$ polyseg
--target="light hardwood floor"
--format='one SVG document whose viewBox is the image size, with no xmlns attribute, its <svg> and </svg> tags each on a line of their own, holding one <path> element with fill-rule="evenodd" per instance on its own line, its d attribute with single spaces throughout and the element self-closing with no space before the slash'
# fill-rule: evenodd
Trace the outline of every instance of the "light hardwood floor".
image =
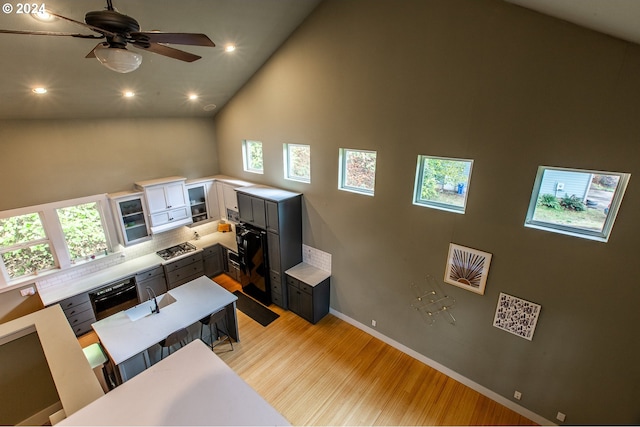
<svg viewBox="0 0 640 427">
<path fill-rule="evenodd" d="M 330 314 L 314 325 L 295 315 L 272 305 L 271 309 L 281 316 L 265 328 L 238 310 L 240 342 L 234 344 L 234 351 L 227 351 L 228 345 L 216 346 L 216 353 L 238 374 L 294 425 L 536 425 L 529 420 Z M 218 283 L 231 291 L 239 289 L 238 283 L 223 275 L 213 279 Z M 80 339 L 82 346 L 95 341 L 95 335 L 90 334 Z"/>
</svg>

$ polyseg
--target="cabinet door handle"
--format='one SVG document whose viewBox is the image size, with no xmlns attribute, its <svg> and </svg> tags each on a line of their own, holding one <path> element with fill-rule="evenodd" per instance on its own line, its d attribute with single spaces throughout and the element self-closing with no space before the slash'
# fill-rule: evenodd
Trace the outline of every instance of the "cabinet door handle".
<svg viewBox="0 0 640 427">
<path fill-rule="evenodd" d="M 168 209 L 172 207 L 171 205 L 168 205 L 167 208 Z"/>
</svg>

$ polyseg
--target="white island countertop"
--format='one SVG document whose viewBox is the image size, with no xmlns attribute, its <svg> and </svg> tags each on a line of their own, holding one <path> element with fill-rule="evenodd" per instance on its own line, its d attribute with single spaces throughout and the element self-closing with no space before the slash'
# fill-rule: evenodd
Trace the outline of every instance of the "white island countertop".
<svg viewBox="0 0 640 427">
<path fill-rule="evenodd" d="M 113 361 L 117 365 L 122 363 L 157 343 L 176 330 L 186 327 L 212 313 L 218 309 L 234 303 L 237 297 L 205 276 L 202 276 L 167 292 L 175 299 L 175 302 L 163 308 L 156 314 L 150 314 L 137 320 L 131 320 L 127 314 L 127 310 L 115 314 L 92 324 L 103 346 Z M 148 313 L 151 300 L 140 304 Z M 237 334 L 230 331 L 232 336 Z"/>
<path fill-rule="evenodd" d="M 169 356 L 58 424 L 63 425 L 217 425 L 237 426 L 290 425 L 288 421 L 245 382 L 200 340 L 195 340 L 185 347 L 173 353 Z"/>
</svg>

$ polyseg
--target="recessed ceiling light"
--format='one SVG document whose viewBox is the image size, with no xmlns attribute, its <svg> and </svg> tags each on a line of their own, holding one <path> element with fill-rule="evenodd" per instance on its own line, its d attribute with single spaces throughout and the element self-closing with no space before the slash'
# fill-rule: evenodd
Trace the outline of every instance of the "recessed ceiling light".
<svg viewBox="0 0 640 427">
<path fill-rule="evenodd" d="M 235 45 L 231 44 L 227 44 L 225 47 L 225 52 L 230 52 L 228 53 L 235 51 L 236 47 Z"/>
<path fill-rule="evenodd" d="M 198 99 L 198 95 L 196 94 L 191 94 L 188 96 L 189 100 L 192 100 L 193 101 Z"/>
<path fill-rule="evenodd" d="M 43 9 L 38 8 L 37 10 L 34 10 L 31 14 L 32 17 L 37 20 L 43 22 L 50 22 L 55 21 L 56 17 L 48 11 Z"/>
<path fill-rule="evenodd" d="M 125 91 L 123 94 L 123 96 L 127 98 L 131 98 L 135 96 L 135 93 L 132 91 Z"/>
<path fill-rule="evenodd" d="M 32 91 L 37 94 L 45 94 L 47 93 L 47 89 L 43 87 L 35 87 L 37 88 L 33 88 Z"/>
</svg>

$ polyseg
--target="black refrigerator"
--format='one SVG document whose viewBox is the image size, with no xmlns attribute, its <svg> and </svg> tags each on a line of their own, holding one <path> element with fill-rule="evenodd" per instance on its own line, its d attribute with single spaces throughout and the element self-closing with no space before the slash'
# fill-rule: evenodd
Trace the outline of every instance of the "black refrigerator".
<svg viewBox="0 0 640 427">
<path fill-rule="evenodd" d="M 243 223 L 240 223 L 236 228 L 236 239 L 238 246 L 238 253 L 240 260 L 240 281 L 244 293 L 252 297 L 267 306 L 271 304 L 271 298 L 269 278 L 269 271 L 267 257 L 267 237 L 266 232 Z"/>
</svg>

